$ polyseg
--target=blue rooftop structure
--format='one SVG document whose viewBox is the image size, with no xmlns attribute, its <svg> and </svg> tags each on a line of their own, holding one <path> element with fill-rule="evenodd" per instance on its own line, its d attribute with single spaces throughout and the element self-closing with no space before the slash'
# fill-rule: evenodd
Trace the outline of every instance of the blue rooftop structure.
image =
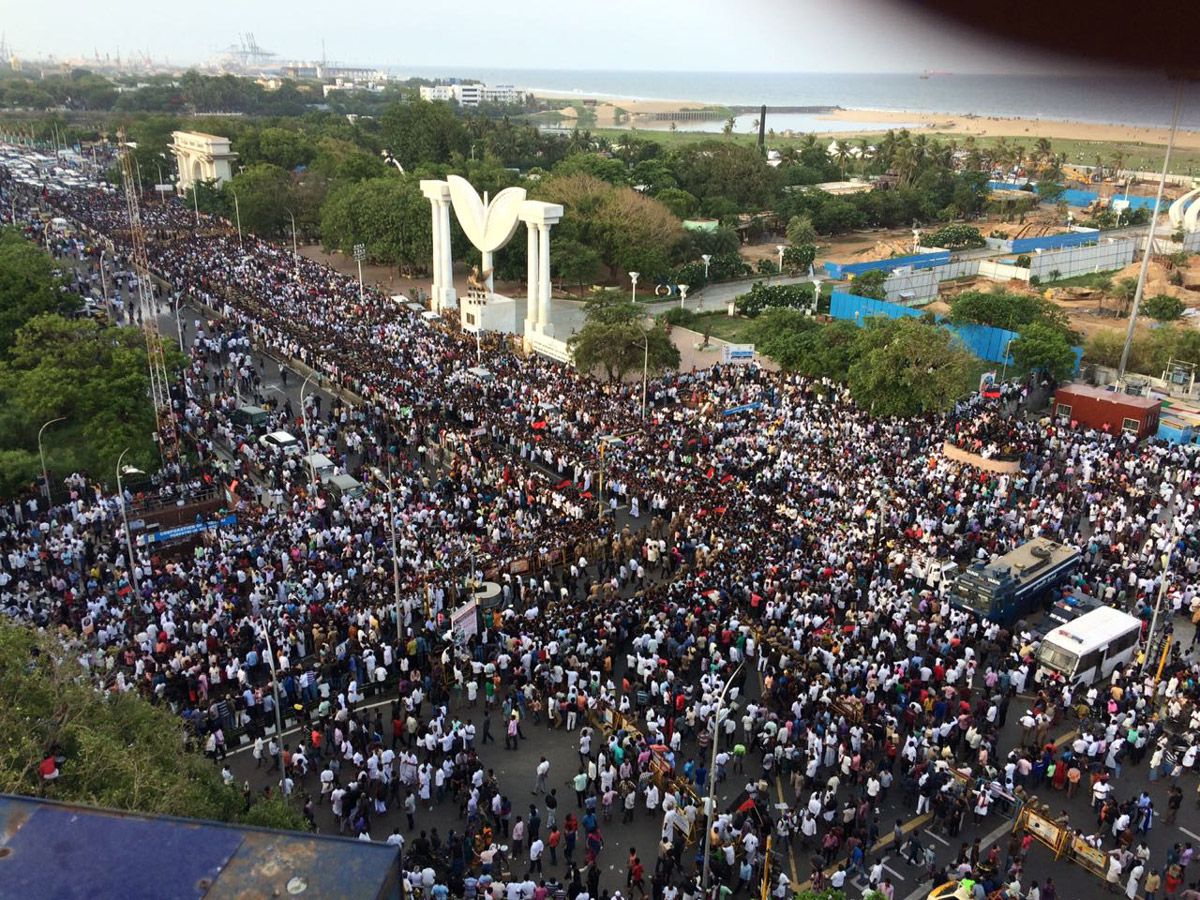
<svg viewBox="0 0 1200 900">
<path fill-rule="evenodd" d="M 282 897 L 311 898 L 352 897 L 364 900 L 399 900 L 401 894 L 396 848 L 384 844 L 195 820 L 152 816 L 57 803 L 28 797 L 0 795 L 0 895 L 28 900 L 79 900 L 110 897 L 125 900 L 223 900 Z"/>
</svg>

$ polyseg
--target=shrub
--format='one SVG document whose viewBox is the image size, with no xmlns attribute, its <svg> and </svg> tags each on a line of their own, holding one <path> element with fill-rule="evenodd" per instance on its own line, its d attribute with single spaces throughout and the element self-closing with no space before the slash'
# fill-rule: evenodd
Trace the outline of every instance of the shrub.
<svg viewBox="0 0 1200 900">
<path fill-rule="evenodd" d="M 735 308 L 738 313 L 749 318 L 755 317 L 765 310 L 778 308 L 789 309 L 807 309 L 813 305 L 814 293 L 811 285 L 805 284 L 783 285 L 766 285 L 761 282 L 756 282 L 748 293 L 742 294 L 735 299 Z"/>
<path fill-rule="evenodd" d="M 1157 294 L 1143 301 L 1142 307 L 1146 315 L 1160 322 L 1174 321 L 1181 317 L 1186 306 L 1179 298 L 1166 294 Z"/>
<path fill-rule="evenodd" d="M 966 249 L 983 247 L 986 243 L 978 228 L 963 224 L 951 224 L 940 229 L 928 236 L 928 245 L 952 249 Z"/>
<path fill-rule="evenodd" d="M 1016 259 L 1016 266 L 1028 269 L 1031 264 L 1031 257 L 1027 254 L 1020 254 Z"/>
<path fill-rule="evenodd" d="M 1029 282 L 1032 286 L 1037 286 L 1041 284 L 1041 280 L 1040 276 L 1036 275 L 1031 275 Z"/>
</svg>

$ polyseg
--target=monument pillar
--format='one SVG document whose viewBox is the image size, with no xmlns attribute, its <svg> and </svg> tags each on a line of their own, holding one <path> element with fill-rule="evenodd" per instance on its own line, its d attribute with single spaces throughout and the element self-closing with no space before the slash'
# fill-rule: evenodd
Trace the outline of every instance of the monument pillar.
<svg viewBox="0 0 1200 900">
<path fill-rule="evenodd" d="M 536 329 L 540 322 L 538 277 L 539 267 L 538 248 L 539 244 L 537 228 L 534 222 L 527 222 L 527 289 L 526 330 Z"/>
<path fill-rule="evenodd" d="M 449 223 L 450 195 L 447 182 L 438 180 L 422 180 L 420 186 L 423 194 L 431 203 L 432 266 L 433 270 L 432 307 L 435 311 L 457 306 L 453 278 Z"/>
<path fill-rule="evenodd" d="M 542 334 L 552 335 L 552 327 L 550 319 L 550 295 L 551 291 L 550 270 L 550 246 L 549 235 L 550 225 L 544 221 L 537 225 L 538 239 L 539 272 L 538 277 L 538 318 Z"/>
</svg>

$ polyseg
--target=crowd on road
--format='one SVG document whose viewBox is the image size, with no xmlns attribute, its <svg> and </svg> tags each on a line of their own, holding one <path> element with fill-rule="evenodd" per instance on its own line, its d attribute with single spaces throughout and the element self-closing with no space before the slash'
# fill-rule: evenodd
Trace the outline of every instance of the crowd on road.
<svg viewBox="0 0 1200 900">
<path fill-rule="evenodd" d="M 640 389 L 604 383 L 493 341 L 478 376 L 475 343 L 340 275 L 276 246 L 167 205 L 145 210 L 151 267 L 165 286 L 156 300 L 202 310 L 186 330 L 188 396 L 178 399 L 180 430 L 198 450 L 230 459 L 220 483 L 238 500 L 237 519 L 181 553 L 146 544 L 126 553 L 119 506 L 188 493 L 169 478 L 117 498 L 78 473 L 56 481 L 70 499 L 49 509 L 35 499 L 0 509 L 0 592 L 9 615 L 66 628 L 104 689 L 139 690 L 178 711 L 216 762 L 243 731 L 289 786 L 332 805 L 347 833 L 403 845 L 411 881 L 434 896 L 538 897 L 560 886 L 574 900 L 643 892 L 646 869 L 656 898 L 695 898 L 705 827 L 704 797 L 712 781 L 746 780 L 742 802 L 716 811 L 710 864 L 721 893 L 747 887 L 761 877 L 766 839 L 810 855 L 813 882 L 838 886 L 858 876 L 890 897 L 894 889 L 875 850 L 888 837 L 933 878 L 971 871 L 992 889 L 1032 886 L 1015 853 L 1001 866 L 985 850 L 942 860 L 918 832 L 897 833 L 874 812 L 891 791 L 948 837 L 1040 785 L 1097 790 L 1131 752 L 1148 753 L 1165 777 L 1195 779 L 1200 656 L 1177 644 L 1159 680 L 1137 677 L 1137 664 L 1084 695 L 1039 673 L 1036 633 L 979 619 L 949 606 L 935 580 L 941 562 L 987 560 L 1039 535 L 1080 547 L 1085 557 L 1069 586 L 1148 618 L 1162 581 L 1171 610 L 1190 614 L 1200 557 L 1194 519 L 1200 459 L 1193 449 L 1014 417 L 999 401 L 978 397 L 953 417 L 877 418 L 855 406 L 843 385 L 739 365 L 652 380 L 646 421 L 639 421 Z M 499 785 L 478 754 L 493 728 L 509 742 L 540 721 L 581 734 L 576 794 L 513 816 L 513 785 Z M 253 395 L 274 408 L 271 427 L 304 428 L 307 444 L 366 485 L 359 496 L 331 494 L 297 457 L 266 452 L 233 413 Z M 113 197 L 79 192 L 49 198 L 57 213 L 88 229 L 58 248 L 97 264 L 103 235 L 124 255 L 128 229 Z M 617 814 L 661 820 L 662 846 L 629 864 L 624 886 L 601 871 L 605 826 Z M 287 360 L 335 394 L 328 406 L 311 393 L 297 405 L 266 395 L 251 347 Z M 500 584 L 499 600 L 466 635 L 448 630 L 465 576 L 488 576 Z M 999 475 L 944 457 L 943 441 L 1020 459 L 1019 472 Z M 1058 753 L 1047 731 L 1083 701 L 1104 720 Z M 1100 791 L 1101 832 L 1133 836 L 1139 804 Z M 285 709 L 304 708 L 303 739 L 283 745 L 263 731 L 275 713 L 272 671 Z M 421 807 L 457 802 L 463 830 L 440 838 L 416 827 Z M 375 691 L 392 699 L 390 721 L 360 708 Z M 1010 716 L 1020 719 L 1022 740 L 1005 746 L 1000 732 Z M 788 789 L 786 812 L 771 804 L 776 779 Z M 1183 882 L 1182 855 L 1158 874 Z M 775 895 L 786 896 L 788 879 L 771 870 Z M 398 569 L 402 599 L 397 623 L 392 566 Z M 728 682 L 736 714 L 718 699 Z M 1143 891 L 1155 865 L 1142 861 Z M 25 207 L 46 199 L 17 193 Z"/>
</svg>

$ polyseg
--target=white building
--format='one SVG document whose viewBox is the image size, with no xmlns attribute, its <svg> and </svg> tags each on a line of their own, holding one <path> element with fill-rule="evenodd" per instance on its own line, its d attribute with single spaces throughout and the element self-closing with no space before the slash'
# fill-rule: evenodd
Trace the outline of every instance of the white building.
<svg viewBox="0 0 1200 900">
<path fill-rule="evenodd" d="M 477 83 L 471 84 L 443 84 L 420 87 L 420 96 L 425 101 L 454 101 L 464 107 L 478 107 L 481 103 L 498 104 L 520 104 L 525 102 L 526 93 L 512 85 L 502 85 L 490 86 Z"/>
</svg>

